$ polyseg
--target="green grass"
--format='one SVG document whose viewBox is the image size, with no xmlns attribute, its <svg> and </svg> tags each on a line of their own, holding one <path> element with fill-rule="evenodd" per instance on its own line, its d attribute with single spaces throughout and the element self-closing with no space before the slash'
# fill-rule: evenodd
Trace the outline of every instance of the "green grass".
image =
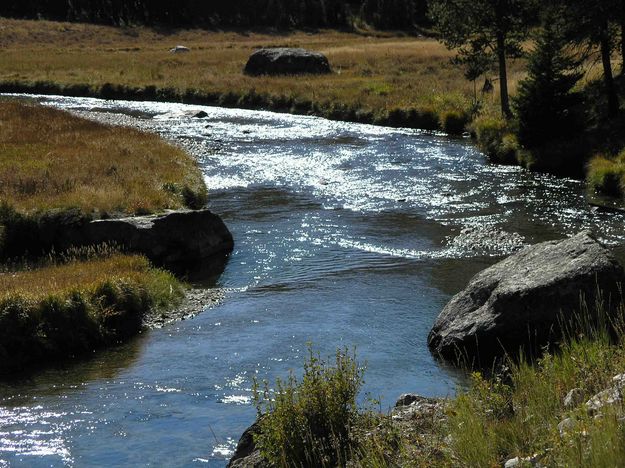
<svg viewBox="0 0 625 468">
<path fill-rule="evenodd" d="M 98 348 L 116 344 L 135 335 L 142 329 L 145 315 L 177 304 L 183 296 L 184 286 L 169 273 L 152 267 L 146 258 L 96 246 L 43 259 L 32 259 L 33 255 L 43 255 L 50 245 L 40 245 L 39 232 L 42 221 L 65 217 L 81 222 L 100 217 L 142 214 L 186 207 L 199 208 L 205 204 L 207 191 L 196 161 L 182 150 L 167 143 L 157 136 L 126 128 L 106 126 L 54 109 L 11 101 L 0 101 L 0 257 L 6 259 L 29 252 L 29 264 L 21 262 L 16 266 L 4 265 L 0 275 L 0 377 L 59 359 L 86 354 Z"/>
<path fill-rule="evenodd" d="M 511 127 L 511 123 L 506 121 L 500 117 L 483 116 L 472 122 L 472 129 L 476 136 L 477 143 L 480 149 L 486 154 L 490 161 L 501 164 L 518 164 L 519 146 L 514 131 Z"/>
<path fill-rule="evenodd" d="M 96 349 L 122 341 L 134 335 L 142 328 L 144 315 L 152 311 L 176 305 L 183 296 L 183 285 L 169 273 L 155 268 L 142 256 L 120 254 L 110 250 L 91 249 L 91 253 L 83 251 L 66 254 L 64 258 L 33 269 L 6 270 L 0 274 L 0 375 L 10 374 L 34 365 L 40 365 L 53 360 L 87 353 Z"/>
<path fill-rule="evenodd" d="M 589 163 L 587 177 L 589 188 L 601 194 L 619 197 L 625 196 L 625 150 L 618 155 L 611 158 L 599 155 L 594 157 Z"/>
<path fill-rule="evenodd" d="M 401 419 L 355 407 L 356 385 L 345 386 L 345 382 L 357 383 L 363 377 L 356 372 L 355 357 L 337 354 L 337 366 L 330 367 L 314 358 L 305 365 L 304 378 L 301 382 L 292 377 L 286 382 L 279 382 L 275 393 L 265 392 L 263 412 L 267 412 L 261 424 L 264 432 L 256 441 L 264 448 L 263 454 L 277 466 L 337 466 L 372 467 L 499 467 L 512 458 L 533 458 L 545 466 L 588 467 L 621 467 L 625 451 L 625 406 L 623 402 L 606 406 L 598 413 L 590 412 L 585 403 L 594 395 L 612 386 L 614 376 L 625 372 L 625 337 L 622 326 L 611 326 L 609 332 L 605 324 L 581 324 L 581 328 L 562 344 L 557 352 L 546 354 L 531 363 L 520 359 L 489 378 L 478 372 L 472 374 L 469 385 L 445 402 L 443 418 L 434 413 L 418 413 L 409 418 Z M 581 399 L 565 407 L 564 398 L 571 389 L 580 389 Z M 563 433 L 558 426 L 567 417 L 572 421 Z M 322 428 L 324 434 L 320 439 L 314 428 Z M 344 437 L 329 438 L 328 434 L 344 434 Z M 339 406 L 327 406 L 328 397 Z M 319 452 L 319 446 L 328 448 L 328 452 Z M 320 440 L 333 442 L 320 445 Z M 301 443 L 296 451 L 292 445 Z"/>
<path fill-rule="evenodd" d="M 0 19 L 1 37 L 0 84 L 15 84 L 17 89 L 44 90 L 82 95 L 114 96 L 199 102 L 229 106 L 264 108 L 313 114 L 342 119 L 386 123 L 391 111 L 416 112 L 433 111 L 437 129 L 445 112 L 471 113 L 474 86 L 464 79 L 462 71 L 449 61 L 454 54 L 436 40 L 374 31 L 367 35 L 334 31 L 302 32 L 240 32 L 189 30 L 158 31 L 147 28 L 118 28 L 85 24 Z M 248 77 L 242 70 L 250 54 L 259 47 L 302 47 L 323 52 L 329 59 L 334 73 L 325 76 L 305 75 L 300 77 L 278 76 Z M 515 61 L 509 66 L 511 90 L 524 74 L 524 61 Z M 483 96 L 483 107 L 497 109 L 498 93 Z M 184 44 L 192 50 L 187 54 L 170 55 L 167 50 L 177 44 Z M 417 125 L 421 121 L 404 119 L 403 124 Z"/>
<path fill-rule="evenodd" d="M 363 382 L 362 373 L 354 357 L 345 352 L 337 351 L 335 365 L 331 365 L 317 356 L 309 349 L 309 356 L 304 365 L 304 372 L 300 382 L 292 373 L 285 381 L 277 380 L 274 392 L 270 390 L 267 381 L 262 390 L 256 386 L 254 396 L 260 419 L 260 434 L 254 439 L 263 457 L 275 466 L 331 467 L 344 465 L 348 458 L 351 445 L 351 433 L 357 421 L 358 413 L 356 398 Z"/>
</svg>

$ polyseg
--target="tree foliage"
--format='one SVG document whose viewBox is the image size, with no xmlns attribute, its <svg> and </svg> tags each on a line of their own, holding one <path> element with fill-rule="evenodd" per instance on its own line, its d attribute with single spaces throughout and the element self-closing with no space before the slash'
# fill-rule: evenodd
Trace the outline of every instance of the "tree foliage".
<svg viewBox="0 0 625 468">
<path fill-rule="evenodd" d="M 466 65 L 472 76 L 484 70 L 488 63 L 497 63 L 500 83 L 501 112 L 507 117 L 511 117 L 507 81 L 507 58 L 521 54 L 521 43 L 527 36 L 533 9 L 531 0 L 430 0 L 430 14 L 445 44 L 451 49 L 457 49 L 458 53 L 457 61 Z"/>
<path fill-rule="evenodd" d="M 528 77 L 520 83 L 517 97 L 515 101 L 519 123 L 518 135 L 520 144 L 527 148 L 534 148 L 553 140 L 559 140 L 576 134 L 580 128 L 580 118 L 576 110 L 580 102 L 580 95 L 572 90 L 581 77 L 580 62 L 567 51 L 567 44 L 562 23 L 552 13 L 547 19 L 536 40 L 536 44 L 528 59 Z"/>
<path fill-rule="evenodd" d="M 565 18 L 566 29 L 569 40 L 574 44 L 581 48 L 583 54 L 588 57 L 593 55 L 598 49 L 602 65 L 605 90 L 607 102 L 607 114 L 611 119 L 618 114 L 619 106 L 617 91 L 613 76 L 612 59 L 612 54 L 616 47 L 618 34 L 617 27 L 622 21 L 623 6 L 621 0 L 555 0 L 556 5 L 560 6 L 560 10 Z"/>
<path fill-rule="evenodd" d="M 138 24 L 180 26 L 270 27 L 284 28 L 309 27 L 350 27 L 353 21 L 360 20 L 378 28 L 399 29 L 411 29 L 418 25 L 427 24 L 427 0 L 213 0 L 209 1 L 195 0 L 93 0 L 7 0 L 0 3 L 0 16 L 93 22 L 118 25 L 123 24 Z"/>
</svg>

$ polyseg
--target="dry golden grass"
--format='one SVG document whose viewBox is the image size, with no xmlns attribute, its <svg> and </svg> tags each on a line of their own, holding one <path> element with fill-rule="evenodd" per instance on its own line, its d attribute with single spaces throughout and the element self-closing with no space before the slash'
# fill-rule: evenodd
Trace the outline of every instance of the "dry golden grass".
<svg viewBox="0 0 625 468">
<path fill-rule="evenodd" d="M 449 63 L 453 53 L 433 39 L 384 35 L 370 36 L 332 31 L 314 33 L 296 32 L 281 34 L 222 32 L 191 30 L 163 33 L 147 28 L 123 28 L 56 22 L 0 19 L 0 81 L 48 81 L 64 84 L 85 84 L 96 86 L 108 83 L 130 86 L 172 87 L 179 90 L 194 89 L 205 92 L 232 92 L 243 94 L 253 89 L 258 93 L 295 97 L 323 104 L 333 102 L 350 105 L 368 111 L 382 111 L 395 108 L 426 108 L 438 112 L 467 109 L 473 95 L 473 85 L 465 80 L 461 71 Z M 330 76 L 279 77 L 247 77 L 240 72 L 254 49 L 262 46 L 298 46 L 321 51 L 328 56 L 334 71 Z M 511 90 L 523 75 L 522 63 L 510 63 Z M 168 49 L 178 44 L 187 45 L 192 51 L 187 54 L 169 55 Z M 487 106 L 497 106 L 497 90 L 485 100 Z"/>
<path fill-rule="evenodd" d="M 156 135 L 139 132 L 133 129 L 107 126 L 73 116 L 68 113 L 54 109 L 14 102 L 0 102 L 0 200 L 25 213 L 54 208 L 79 207 L 84 213 L 104 214 L 153 212 L 169 208 L 175 209 L 184 206 L 183 188 L 187 187 L 194 193 L 205 197 L 205 186 L 195 160 L 181 150 L 163 141 Z"/>
<path fill-rule="evenodd" d="M 148 261 L 144 256 L 116 254 L 102 258 L 96 258 L 85 261 L 76 260 L 63 264 L 46 266 L 35 269 L 29 269 L 21 271 L 0 273 L 0 302 L 7 297 L 19 296 L 32 300 L 40 300 L 50 295 L 61 295 L 78 288 L 83 291 L 91 291 L 104 282 L 116 279 L 122 279 L 130 283 L 140 283 L 145 281 L 146 276 L 152 269 Z"/>
<path fill-rule="evenodd" d="M 178 304 L 184 293 L 183 287 L 170 273 L 152 268 L 146 258 L 140 256 L 116 254 L 109 254 L 103 257 L 95 257 L 85 260 L 74 259 L 62 264 L 52 264 L 33 270 L 0 273 L 0 377 L 16 372 L 22 372 L 30 365 L 40 366 L 52 360 L 91 353 L 95 349 L 118 343 L 140 332 L 145 316 L 151 311 L 158 310 Z"/>
</svg>

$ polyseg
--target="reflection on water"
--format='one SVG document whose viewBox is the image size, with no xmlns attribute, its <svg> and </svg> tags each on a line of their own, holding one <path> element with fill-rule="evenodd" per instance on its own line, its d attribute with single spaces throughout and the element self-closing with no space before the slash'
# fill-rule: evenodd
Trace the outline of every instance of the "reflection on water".
<svg viewBox="0 0 625 468">
<path fill-rule="evenodd" d="M 48 464 L 47 459 L 57 460 L 65 464 L 73 464 L 70 442 L 66 436 L 73 428 L 100 423 L 93 419 L 93 412 L 85 405 L 73 405 L 69 408 L 62 404 L 57 406 L 54 401 L 62 402 L 74 398 L 95 383 L 103 384 L 115 380 L 123 370 L 133 365 L 139 358 L 144 337 L 140 336 L 121 346 L 100 352 L 89 358 L 66 362 L 49 369 L 31 375 L 18 377 L 9 382 L 0 382 L 0 458 L 5 458 L 13 464 L 22 461 L 28 464 Z"/>
<path fill-rule="evenodd" d="M 309 340 L 324 355 L 331 355 L 339 347 L 356 347 L 358 356 L 367 363 L 365 391 L 390 405 L 400 393 L 410 391 L 430 395 L 450 395 L 462 381 L 462 375 L 434 361 L 426 348 L 427 331 L 444 305 L 475 273 L 523 245 L 561 237 L 589 228 L 610 245 L 622 242 L 624 214 L 595 211 L 586 204 L 582 183 L 488 164 L 470 144 L 432 133 L 335 122 L 309 117 L 206 107 L 207 119 L 190 117 L 199 106 L 44 97 L 41 101 L 105 121 L 137 126 L 163 135 L 188 149 L 199 161 L 210 191 L 210 209 L 221 215 L 234 234 L 236 246 L 222 273 L 211 272 L 203 284 L 218 289 L 224 300 L 194 318 L 149 333 L 127 346 L 94 356 L 93 360 L 37 374 L 32 379 L 0 386 L 0 462 L 42 466 L 72 464 L 79 466 L 196 465 L 223 467 L 243 429 L 256 417 L 251 402 L 252 379 L 284 377 L 290 369 L 300 370 Z"/>
</svg>

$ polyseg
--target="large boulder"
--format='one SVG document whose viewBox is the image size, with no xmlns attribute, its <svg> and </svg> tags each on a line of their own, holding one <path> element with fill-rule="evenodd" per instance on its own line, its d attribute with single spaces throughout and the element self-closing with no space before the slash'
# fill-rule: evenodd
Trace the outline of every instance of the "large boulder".
<svg viewBox="0 0 625 468">
<path fill-rule="evenodd" d="M 233 237 L 219 216 L 207 209 L 170 211 L 165 214 L 97 220 L 92 220 L 77 210 L 52 210 L 37 218 L 18 216 L 6 226 L 4 240 L 0 253 L 5 257 L 19 257 L 31 254 L 37 256 L 53 251 L 62 252 L 71 248 L 103 244 L 115 245 L 127 251 L 141 253 L 158 265 L 174 269 L 190 266 L 203 266 L 203 260 L 213 257 L 222 257 L 233 249 Z"/>
<path fill-rule="evenodd" d="M 244 69 L 244 73 L 252 76 L 263 75 L 285 75 L 308 74 L 325 74 L 331 72 L 328 60 L 323 54 L 306 50 L 301 48 L 264 48 L 256 51 L 251 55 Z"/>
<path fill-rule="evenodd" d="M 100 244 L 105 242 L 116 244 L 130 251 L 141 253 L 157 264 L 169 267 L 199 262 L 203 259 L 230 252 L 233 248 L 233 237 L 219 216 L 207 209 L 197 210 L 174 211 L 161 215 L 143 216 L 93 221 L 84 226 L 79 233 L 82 239 L 78 238 L 75 243 Z"/>
<path fill-rule="evenodd" d="M 522 347 L 527 354 L 535 353 L 548 344 L 562 338 L 562 325 L 573 322 L 579 314 L 583 300 L 592 319 L 597 317 L 598 290 L 604 301 L 603 311 L 610 314 L 621 298 L 619 287 L 625 280 L 624 270 L 608 250 L 587 233 L 581 233 L 565 240 L 545 242 L 526 248 L 474 276 L 465 289 L 453 297 L 438 317 L 428 337 L 428 343 L 433 352 L 446 359 L 467 364 L 489 366 L 493 359 L 508 354 L 516 357 Z"/>
</svg>

